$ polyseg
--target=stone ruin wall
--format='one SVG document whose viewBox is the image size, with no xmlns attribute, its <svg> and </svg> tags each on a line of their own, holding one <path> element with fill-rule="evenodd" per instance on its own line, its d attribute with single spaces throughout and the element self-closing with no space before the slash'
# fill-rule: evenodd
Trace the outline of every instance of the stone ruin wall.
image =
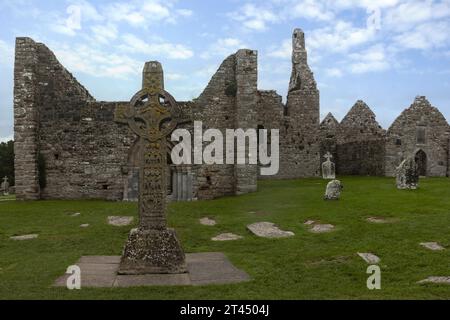
<svg viewBox="0 0 450 320">
<path fill-rule="evenodd" d="M 292 71 L 286 105 L 283 109 L 284 116 L 282 118 L 279 126 L 275 127 L 280 129 L 280 169 L 278 174 L 271 178 L 289 179 L 318 176 L 320 173 L 320 143 L 319 139 L 320 105 L 319 93 L 316 82 L 307 62 L 307 54 L 305 44 L 305 36 L 302 30 L 295 28 L 292 39 Z"/>
<path fill-rule="evenodd" d="M 351 109 L 338 126 L 336 138 L 337 146 L 336 173 L 342 175 L 357 175 L 380 176 L 384 176 L 385 144 L 385 130 L 381 128 L 376 119 L 375 115 L 367 105 L 363 101 L 359 100 Z"/>
<path fill-rule="evenodd" d="M 446 120 L 439 110 L 431 105 L 424 96 L 418 96 L 411 106 L 404 111 L 394 122 L 388 130 L 386 144 L 386 176 L 395 176 L 395 169 L 401 161 L 409 156 L 414 155 L 420 150 L 423 150 L 427 156 L 427 176 L 445 176 L 449 174 L 449 146 L 450 128 Z M 418 130 L 423 130 L 424 134 L 424 141 L 418 141 Z"/>
<path fill-rule="evenodd" d="M 320 154 L 321 164 L 325 161 L 324 155 L 329 152 L 332 156 L 331 162 L 336 162 L 338 156 L 337 151 L 337 131 L 340 124 L 330 112 L 322 121 L 319 128 L 320 142 Z"/>
<path fill-rule="evenodd" d="M 444 176 L 449 173 L 449 154 L 448 124 L 438 110 L 421 100 L 401 115 L 387 133 L 377 124 L 374 113 L 360 100 L 339 124 L 330 113 L 319 125 L 319 93 L 313 74 L 308 66 L 303 31 L 296 29 L 293 35 L 292 72 L 286 106 L 275 90 L 257 90 L 257 51 L 243 49 L 225 59 L 200 96 L 190 102 L 178 102 L 193 120 L 203 121 L 204 131 L 209 128 L 221 129 L 225 139 L 225 128 L 280 129 L 280 172 L 274 176 L 259 176 L 258 165 L 197 165 L 171 166 L 173 171 L 188 173 L 193 177 L 192 198 L 207 199 L 255 191 L 257 187 L 257 178 L 272 179 L 284 179 L 319 176 L 324 154 L 329 151 L 333 154 L 338 174 L 375 175 L 392 175 L 393 169 L 405 154 L 413 150 L 417 121 L 426 121 L 427 144 L 422 147 L 429 157 L 430 175 Z M 128 127 L 114 122 L 114 115 L 118 106 L 124 106 L 129 102 L 97 102 L 58 61 L 48 48 L 28 38 L 18 38 L 16 44 L 14 113 L 15 117 L 16 185 L 18 199 L 61 198 L 67 199 L 92 198 L 119 200 L 126 199 L 133 184 L 132 178 L 137 169 L 136 154 L 139 143 Z M 42 165 L 45 158 L 45 187 L 40 188 L 38 167 Z M 193 123 L 181 125 L 193 134 Z M 397 136 L 403 141 L 401 147 L 397 143 Z M 416 118 L 421 114 L 425 114 L 425 120 Z"/>
<path fill-rule="evenodd" d="M 16 175 L 19 179 L 17 195 L 19 199 L 59 198 L 64 199 L 89 198 L 123 199 L 123 175 L 122 170 L 127 164 L 127 152 L 135 138 L 128 129 L 113 122 L 114 110 L 118 103 L 104 102 L 96 102 L 88 92 L 57 60 L 53 53 L 44 45 L 27 38 L 18 38 L 16 43 L 15 90 L 15 151 Z M 45 175 L 45 179 L 39 179 L 38 166 L 41 166 L 41 176 Z M 26 116 L 22 115 L 25 105 L 27 109 Z M 21 186 L 29 186 L 27 191 Z M 23 72 L 28 73 L 24 77 Z"/>
</svg>

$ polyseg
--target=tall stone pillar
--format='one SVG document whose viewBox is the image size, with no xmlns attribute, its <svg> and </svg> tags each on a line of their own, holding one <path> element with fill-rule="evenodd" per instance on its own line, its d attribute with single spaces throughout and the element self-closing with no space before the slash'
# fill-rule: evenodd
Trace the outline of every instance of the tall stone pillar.
<svg viewBox="0 0 450 320">
<path fill-rule="evenodd" d="M 236 128 L 240 128 L 245 131 L 249 129 L 257 129 L 257 52 L 252 50 L 243 49 L 236 52 L 236 83 L 237 87 L 236 100 Z M 246 147 L 247 155 L 247 164 L 235 164 L 236 190 L 236 194 L 242 194 L 257 191 L 257 176 L 258 165 L 252 165 L 248 163 L 248 152 L 256 152 L 256 150 L 249 150 L 248 143 Z"/>
<path fill-rule="evenodd" d="M 40 198 L 38 166 L 39 116 L 37 102 L 37 77 L 35 72 L 35 68 L 38 63 L 38 57 L 36 44 L 32 39 L 26 38 L 17 38 L 14 71 L 14 140 L 15 162 L 15 186 L 16 198 L 19 200 L 36 200 Z"/>
</svg>

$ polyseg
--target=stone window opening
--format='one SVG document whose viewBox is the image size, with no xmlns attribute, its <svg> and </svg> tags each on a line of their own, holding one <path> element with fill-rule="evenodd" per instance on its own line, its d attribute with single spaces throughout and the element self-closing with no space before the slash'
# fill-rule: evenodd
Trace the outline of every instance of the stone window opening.
<svg viewBox="0 0 450 320">
<path fill-rule="evenodd" d="M 426 128 L 423 126 L 418 126 L 416 132 L 416 138 L 417 144 L 426 144 Z"/>
<path fill-rule="evenodd" d="M 397 138 L 395 142 L 395 143 L 397 146 L 401 146 L 402 144 L 402 140 L 399 138 Z"/>
</svg>

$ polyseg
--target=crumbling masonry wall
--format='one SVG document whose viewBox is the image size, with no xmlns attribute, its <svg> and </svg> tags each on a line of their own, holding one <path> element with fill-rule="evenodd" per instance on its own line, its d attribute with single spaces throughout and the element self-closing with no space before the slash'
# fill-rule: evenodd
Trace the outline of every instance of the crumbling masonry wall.
<svg viewBox="0 0 450 320">
<path fill-rule="evenodd" d="M 338 127 L 337 134 L 337 149 L 336 170 L 337 174 L 344 175 L 359 175 L 384 176 L 385 142 L 385 130 L 379 125 L 373 112 L 363 101 L 359 100 L 355 104 L 341 122 Z"/>
<path fill-rule="evenodd" d="M 410 156 L 414 156 L 421 150 L 427 155 L 426 172 L 427 176 L 444 176 L 448 175 L 449 161 L 449 147 L 450 127 L 442 114 L 437 108 L 433 107 L 425 97 L 419 95 L 415 100 L 411 106 L 402 112 L 402 113 L 394 122 L 388 130 L 387 134 L 386 149 L 386 176 L 395 176 L 395 168 L 405 159 Z"/>
</svg>

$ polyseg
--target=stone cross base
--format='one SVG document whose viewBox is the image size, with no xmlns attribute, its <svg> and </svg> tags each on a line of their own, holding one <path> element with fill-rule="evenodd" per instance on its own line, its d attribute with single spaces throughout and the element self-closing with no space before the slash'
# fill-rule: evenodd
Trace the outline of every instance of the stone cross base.
<svg viewBox="0 0 450 320">
<path fill-rule="evenodd" d="M 175 232 L 173 229 L 156 230 L 136 229 L 131 230 L 122 256 L 118 272 L 120 274 L 136 275 L 143 274 L 178 274 L 187 272 L 185 260 L 185 255 L 182 249 Z"/>
<path fill-rule="evenodd" d="M 174 274 L 119 275 L 118 270 L 121 257 L 117 256 L 83 256 L 76 264 L 81 270 L 81 288 L 87 288 L 91 287 L 102 288 L 131 287 L 154 286 L 196 286 L 216 284 L 228 284 L 244 282 L 250 280 L 249 275 L 245 272 L 236 268 L 227 258 L 223 253 L 215 252 L 207 253 L 192 253 L 186 255 L 186 261 L 188 273 Z M 66 287 L 67 282 L 69 275 L 65 274 L 57 279 L 53 286 L 60 287 Z"/>
</svg>

